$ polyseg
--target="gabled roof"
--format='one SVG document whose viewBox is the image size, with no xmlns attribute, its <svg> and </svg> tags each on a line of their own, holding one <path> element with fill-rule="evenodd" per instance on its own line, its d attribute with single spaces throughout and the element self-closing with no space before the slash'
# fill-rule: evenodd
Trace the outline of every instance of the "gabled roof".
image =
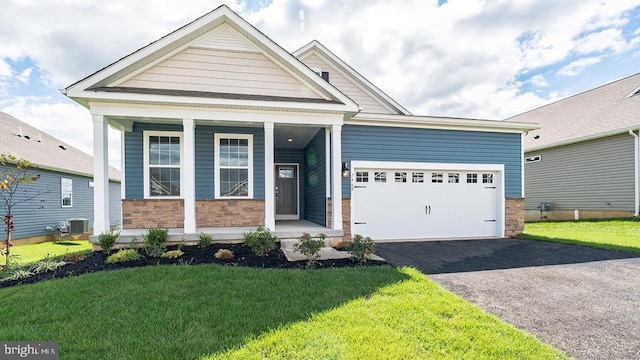
<svg viewBox="0 0 640 360">
<path fill-rule="evenodd" d="M 387 108 L 393 113 L 400 115 L 411 115 L 411 113 L 397 102 L 382 91 L 345 62 L 329 50 L 317 40 L 314 40 L 301 48 L 293 52 L 293 55 L 304 62 L 307 57 L 313 54 L 320 56 L 323 60 L 327 61 L 355 84 L 370 95 L 382 105 Z"/>
<path fill-rule="evenodd" d="M 93 158 L 89 155 L 58 139 L 4 112 L 0 112 L 0 153 L 11 154 L 36 164 L 42 169 L 71 174 L 93 177 Z M 110 166 L 109 173 L 110 179 L 120 181 L 122 172 Z"/>
<path fill-rule="evenodd" d="M 609 83 L 596 88 L 541 107 L 507 119 L 511 122 L 529 122 L 538 123 L 542 128 L 528 133 L 524 140 L 524 151 L 533 151 L 627 132 L 640 129 L 640 95 L 636 94 L 640 87 L 640 73 Z"/>
<path fill-rule="evenodd" d="M 90 100 L 107 100 L 176 103 L 234 106 L 253 106 L 257 100 L 267 106 L 271 103 L 276 103 L 280 106 L 301 107 L 300 103 L 306 102 L 304 98 L 291 99 L 286 97 L 274 99 L 269 98 L 233 96 L 233 94 L 221 94 L 214 92 L 205 92 L 199 96 L 177 91 L 158 94 L 151 91 L 145 93 L 139 89 L 134 92 L 118 88 L 118 84 L 124 79 L 131 77 L 183 50 L 196 43 L 201 44 L 203 39 L 222 25 L 230 27 L 232 31 L 245 38 L 247 45 L 261 52 L 288 73 L 309 87 L 326 101 L 320 102 L 316 99 L 308 101 L 312 107 L 330 111 L 357 112 L 357 105 L 347 96 L 333 86 L 317 76 L 313 71 L 238 15 L 224 4 L 209 13 L 109 65 L 93 74 L 71 85 L 61 92 L 87 107 Z M 110 87 L 110 91 L 104 91 Z"/>
</svg>

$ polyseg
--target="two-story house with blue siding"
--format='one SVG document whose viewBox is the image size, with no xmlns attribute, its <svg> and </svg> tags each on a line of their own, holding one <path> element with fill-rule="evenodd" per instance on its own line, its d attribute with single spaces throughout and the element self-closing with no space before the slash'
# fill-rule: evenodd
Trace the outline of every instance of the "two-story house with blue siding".
<svg viewBox="0 0 640 360">
<path fill-rule="evenodd" d="M 212 233 L 216 239 L 239 239 L 242 231 L 262 225 L 285 237 L 299 236 L 303 232 L 324 232 L 337 239 L 359 234 L 378 240 L 440 238 L 478 238 L 511 236 L 523 230 L 522 133 L 537 127 L 531 124 L 473 119 L 415 116 L 315 40 L 291 54 L 224 5 L 211 12 L 66 88 L 64 94 L 90 110 L 94 130 L 96 234 L 109 227 L 107 172 L 107 129 L 109 125 L 124 133 L 124 166 L 123 231 L 138 235 L 149 227 L 167 227 L 176 239 L 191 239 L 201 232 Z"/>
<path fill-rule="evenodd" d="M 87 219 L 90 227 L 93 219 L 93 162 L 91 156 L 6 113 L 0 112 L 0 153 L 16 155 L 17 158 L 28 160 L 38 167 L 30 169 L 29 173 L 40 176 L 38 180 L 21 188 L 16 195 L 16 200 L 20 200 L 39 194 L 36 198 L 19 203 L 13 210 L 14 229 L 12 236 L 13 244 L 58 240 L 60 235 L 59 228 L 64 228 L 65 223 L 72 219 Z M 120 223 L 120 197 L 120 172 L 114 168 L 110 168 L 109 179 L 109 198 L 107 203 L 110 224 L 117 227 Z M 6 167 L 14 167 L 9 163 Z M 0 239 L 5 239 L 0 234 Z"/>
</svg>

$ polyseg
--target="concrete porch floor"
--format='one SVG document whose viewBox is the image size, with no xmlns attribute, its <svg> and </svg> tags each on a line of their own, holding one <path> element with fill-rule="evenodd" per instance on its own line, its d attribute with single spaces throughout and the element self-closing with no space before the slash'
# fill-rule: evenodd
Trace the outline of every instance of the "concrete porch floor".
<svg viewBox="0 0 640 360">
<path fill-rule="evenodd" d="M 297 239 L 305 233 L 315 237 L 321 234 L 325 234 L 328 238 L 337 242 L 343 235 L 343 230 L 334 230 L 314 223 L 306 220 L 279 220 L 271 233 L 282 241 Z M 204 227 L 196 229 L 196 233 L 184 233 L 184 229 L 180 228 L 169 228 L 169 242 L 172 243 L 184 241 L 188 243 L 198 241 L 200 233 L 210 234 L 213 238 L 213 242 L 241 242 L 243 238 L 242 234 L 249 231 L 254 231 L 258 227 Z M 148 229 L 121 229 L 118 244 L 128 244 L 134 241 L 141 243 L 145 234 Z M 93 243 L 97 243 L 97 236 L 91 236 L 89 240 Z"/>
</svg>

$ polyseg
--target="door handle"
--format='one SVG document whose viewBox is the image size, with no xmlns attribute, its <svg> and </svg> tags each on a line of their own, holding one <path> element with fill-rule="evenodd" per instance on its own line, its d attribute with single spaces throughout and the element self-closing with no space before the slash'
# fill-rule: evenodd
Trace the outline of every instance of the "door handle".
<svg viewBox="0 0 640 360">
<path fill-rule="evenodd" d="M 275 198 L 278 198 L 278 188 L 276 185 L 275 190 Z"/>
<path fill-rule="evenodd" d="M 431 211 L 431 209 L 430 205 L 425 205 L 425 213 L 426 215 L 430 215 Z"/>
</svg>

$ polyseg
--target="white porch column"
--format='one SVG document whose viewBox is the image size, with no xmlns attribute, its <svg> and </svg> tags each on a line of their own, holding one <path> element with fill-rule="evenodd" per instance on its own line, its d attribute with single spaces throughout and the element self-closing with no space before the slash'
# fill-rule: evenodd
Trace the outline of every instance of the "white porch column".
<svg viewBox="0 0 640 360">
<path fill-rule="evenodd" d="M 183 193 L 184 205 L 184 234 L 196 234 L 196 216 L 195 193 L 195 125 L 194 120 L 185 118 L 183 121 L 184 147 L 184 160 L 183 169 L 184 173 L 182 177 L 184 195 Z"/>
<path fill-rule="evenodd" d="M 92 115 L 93 123 L 93 132 L 94 154 L 93 158 L 94 184 L 94 207 L 93 234 L 98 235 L 102 232 L 106 232 L 110 230 L 109 217 L 109 176 L 108 171 L 109 167 L 108 160 L 108 123 L 103 115 L 96 115 Z"/>
<path fill-rule="evenodd" d="M 332 202 L 332 229 L 337 230 L 343 230 L 342 199 L 342 184 L 341 171 L 342 167 L 341 158 L 341 125 L 333 125 L 331 130 L 332 138 L 331 148 L 332 156 L 332 161 L 331 165 L 332 169 L 332 196 L 331 194 Z"/>
<path fill-rule="evenodd" d="M 274 163 L 275 150 L 274 149 L 274 123 L 270 122 L 264 122 L 264 141 L 265 147 L 264 151 L 265 155 L 264 163 L 265 167 L 265 227 L 272 231 L 275 230 L 275 194 Z"/>
</svg>

